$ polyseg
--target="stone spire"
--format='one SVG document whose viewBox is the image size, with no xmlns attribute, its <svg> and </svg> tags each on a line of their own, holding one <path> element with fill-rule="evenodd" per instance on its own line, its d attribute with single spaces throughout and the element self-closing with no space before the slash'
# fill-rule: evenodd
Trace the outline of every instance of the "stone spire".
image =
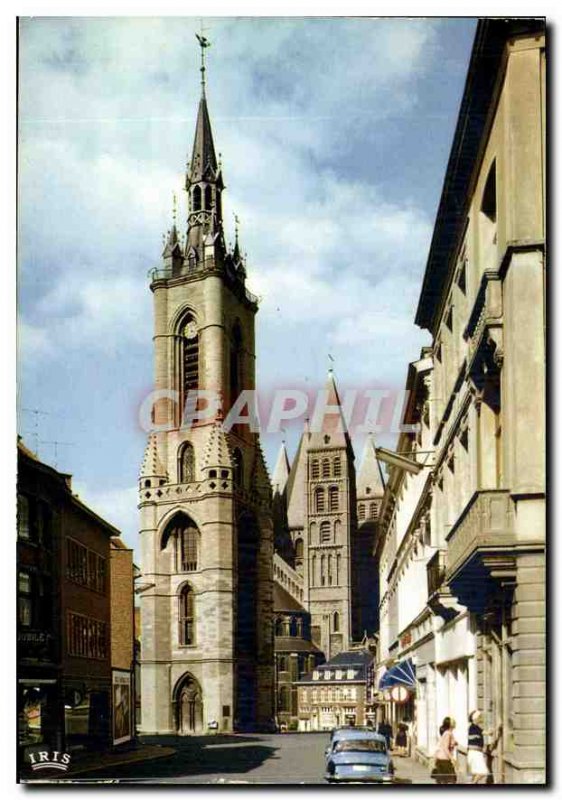
<svg viewBox="0 0 562 800">
<path fill-rule="evenodd" d="M 140 472 L 140 479 L 157 478 L 161 478 L 168 481 L 168 475 L 159 457 L 156 436 L 153 432 L 149 436 Z"/>
<path fill-rule="evenodd" d="M 271 481 L 274 494 L 278 494 L 281 495 L 284 491 L 289 475 L 290 469 L 290 465 L 284 441 L 281 445 Z"/>
<path fill-rule="evenodd" d="M 203 94 L 200 100 L 199 104 L 195 135 L 190 166 L 187 173 L 186 187 L 188 191 L 191 185 L 199 182 L 216 180 L 219 172 L 215 151 L 209 114 L 205 95 Z"/>
<path fill-rule="evenodd" d="M 221 194 L 224 187 L 220 166 L 217 161 L 205 89 L 205 73 L 204 52 L 209 43 L 205 37 L 197 36 L 201 48 L 202 62 L 201 71 L 202 75 L 201 94 L 198 110 L 191 160 L 187 168 L 185 188 L 188 194 L 188 227 L 185 254 L 188 271 L 192 271 L 211 258 L 217 265 L 223 262 L 226 252 L 222 228 L 222 209 Z"/>
<path fill-rule="evenodd" d="M 381 469 L 376 454 L 375 443 L 373 435 L 369 434 L 365 443 L 361 464 L 357 478 L 357 496 L 365 498 L 367 497 L 380 498 L 384 493 L 384 481 Z"/>
<path fill-rule="evenodd" d="M 211 426 L 203 461 L 203 469 L 214 468 L 227 468 L 232 470 L 233 466 L 231 455 L 227 440 L 221 423 L 217 421 Z"/>
<path fill-rule="evenodd" d="M 179 240 L 177 228 L 177 201 L 174 193 L 173 202 L 173 221 L 171 229 L 168 231 L 162 255 L 165 269 L 171 270 L 173 275 L 177 274 L 181 269 L 183 258 L 181 247 Z"/>
<path fill-rule="evenodd" d="M 324 389 L 326 398 L 325 411 L 319 407 L 318 412 L 310 423 L 311 436 L 309 446 L 313 448 L 338 447 L 345 447 L 351 450 L 351 443 L 333 371 L 329 369 L 328 378 Z"/>
</svg>

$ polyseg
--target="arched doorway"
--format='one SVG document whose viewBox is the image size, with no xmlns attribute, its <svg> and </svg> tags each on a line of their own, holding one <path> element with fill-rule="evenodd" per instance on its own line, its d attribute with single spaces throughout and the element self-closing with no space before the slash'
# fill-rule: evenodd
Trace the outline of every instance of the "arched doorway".
<svg viewBox="0 0 562 800">
<path fill-rule="evenodd" d="M 177 686 L 175 693 L 176 719 L 176 730 L 179 735 L 194 735 L 203 733 L 203 710 L 202 693 L 199 684 L 191 675 L 187 674 L 180 681 Z"/>
</svg>

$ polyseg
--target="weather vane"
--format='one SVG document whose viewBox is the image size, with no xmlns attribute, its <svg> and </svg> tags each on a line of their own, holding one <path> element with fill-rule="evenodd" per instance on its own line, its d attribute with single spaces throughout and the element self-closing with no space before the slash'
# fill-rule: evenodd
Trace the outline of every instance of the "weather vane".
<svg viewBox="0 0 562 800">
<path fill-rule="evenodd" d="M 201 34 L 196 33 L 195 35 L 199 43 L 201 50 L 201 65 L 200 69 L 201 73 L 201 82 L 203 96 L 205 93 L 205 73 L 206 69 L 205 64 L 205 49 L 210 47 L 211 43 L 203 34 L 204 30 L 203 26 L 203 22 L 201 20 Z"/>
</svg>

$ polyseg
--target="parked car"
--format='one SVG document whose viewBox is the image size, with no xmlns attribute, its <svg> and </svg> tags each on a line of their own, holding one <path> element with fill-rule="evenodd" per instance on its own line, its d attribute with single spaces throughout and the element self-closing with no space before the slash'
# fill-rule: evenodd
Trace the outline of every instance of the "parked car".
<svg viewBox="0 0 562 800">
<path fill-rule="evenodd" d="M 384 737 L 371 731 L 346 729 L 348 730 L 334 732 L 331 747 L 327 754 L 326 773 L 325 777 L 328 782 L 370 782 L 391 783 L 394 778 L 394 766 Z"/>
<path fill-rule="evenodd" d="M 325 751 L 326 758 L 328 758 L 335 742 L 347 738 L 348 736 L 353 737 L 358 732 L 366 732 L 370 733 L 374 732 L 371 727 L 361 726 L 353 726 L 342 726 L 331 730 L 329 743 Z"/>
</svg>

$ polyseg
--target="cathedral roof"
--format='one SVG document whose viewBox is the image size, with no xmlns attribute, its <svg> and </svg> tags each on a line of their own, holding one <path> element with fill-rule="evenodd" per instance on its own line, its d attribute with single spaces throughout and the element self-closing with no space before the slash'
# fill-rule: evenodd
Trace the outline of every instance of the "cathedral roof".
<svg viewBox="0 0 562 800">
<path fill-rule="evenodd" d="M 351 450 L 351 443 L 333 371 L 329 370 L 328 377 L 325 387 L 326 403 L 324 407 L 320 407 L 311 421 L 311 435 L 309 444 L 310 448 L 345 447 Z"/>
<path fill-rule="evenodd" d="M 303 525 L 307 509 L 307 448 L 309 437 L 308 431 L 304 431 L 301 437 L 295 457 L 291 466 L 286 485 L 287 511 L 287 517 L 289 528 L 299 527 Z"/>
<path fill-rule="evenodd" d="M 203 95 L 200 100 L 199 104 L 195 136 L 190 167 L 188 175 L 188 179 L 190 184 L 196 183 L 205 180 L 213 180 L 217 177 L 218 167 L 215 151 L 210 120 L 205 96 Z"/>
<path fill-rule="evenodd" d="M 164 477 L 168 480 L 167 472 L 160 459 L 158 452 L 156 435 L 151 433 L 148 439 L 140 472 L 140 478 L 157 477 Z"/>
<path fill-rule="evenodd" d="M 282 494 L 286 486 L 290 470 L 290 465 L 284 441 L 281 445 L 271 481 L 274 493 Z"/>
<path fill-rule="evenodd" d="M 304 612 L 305 610 L 303 606 L 278 583 L 274 580 L 273 587 L 273 607 L 275 612 L 296 611 Z"/>
<path fill-rule="evenodd" d="M 380 465 L 377 458 L 376 453 L 374 437 L 369 435 L 365 443 L 361 465 L 358 472 L 357 481 L 357 497 L 369 496 L 380 497 L 384 492 L 384 481 Z"/>
</svg>

